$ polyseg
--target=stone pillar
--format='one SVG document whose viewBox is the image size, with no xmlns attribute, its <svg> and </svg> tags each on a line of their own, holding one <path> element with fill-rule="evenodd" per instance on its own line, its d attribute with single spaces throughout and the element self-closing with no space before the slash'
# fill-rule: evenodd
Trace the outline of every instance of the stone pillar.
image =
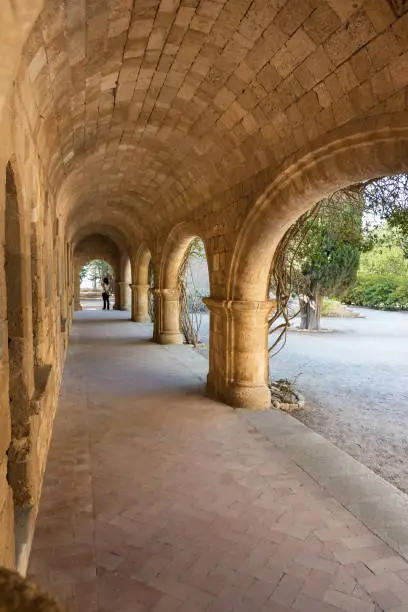
<svg viewBox="0 0 408 612">
<path fill-rule="evenodd" d="M 124 281 L 117 281 L 116 284 L 117 291 L 115 293 L 115 304 L 114 308 L 119 310 L 126 311 L 131 311 L 131 304 L 129 300 L 130 293 L 129 288 L 130 286 L 128 282 Z"/>
<path fill-rule="evenodd" d="M 180 330 L 180 314 L 179 289 L 154 289 L 155 301 L 155 319 L 154 340 L 161 344 L 183 344 L 183 336 Z"/>
<path fill-rule="evenodd" d="M 154 342 L 159 343 L 160 329 L 161 325 L 160 324 L 161 298 L 160 291 L 156 289 L 152 289 L 153 297 L 153 338 L 152 338 Z"/>
<path fill-rule="evenodd" d="M 75 270 L 74 287 L 74 309 L 75 311 L 82 310 L 81 304 L 80 301 L 80 279 L 79 272 Z"/>
<path fill-rule="evenodd" d="M 75 281 L 75 270 L 73 252 L 72 245 L 70 245 L 69 254 L 69 321 L 71 324 L 73 319 L 74 303 Z"/>
<path fill-rule="evenodd" d="M 269 372 L 268 339 L 268 316 L 274 305 L 272 301 L 237 301 L 217 300 L 208 298 L 204 300 L 210 311 L 210 327 L 209 372 L 207 380 L 207 386 L 209 395 L 232 406 L 237 407 L 257 409 L 266 409 L 270 407 L 271 398 L 268 386 Z"/>
<path fill-rule="evenodd" d="M 115 307 L 119 310 L 124 310 L 124 293 L 125 281 L 117 281 L 116 284 L 117 291 L 115 293 Z"/>
<path fill-rule="evenodd" d="M 146 322 L 150 321 L 148 306 L 148 295 L 149 285 L 144 285 L 130 284 L 132 295 L 132 321 L 137 322 Z"/>
</svg>

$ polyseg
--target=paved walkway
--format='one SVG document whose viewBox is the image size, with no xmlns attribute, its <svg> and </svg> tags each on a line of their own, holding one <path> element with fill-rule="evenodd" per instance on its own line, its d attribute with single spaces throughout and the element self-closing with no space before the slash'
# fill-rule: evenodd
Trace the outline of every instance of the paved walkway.
<svg viewBox="0 0 408 612">
<path fill-rule="evenodd" d="M 305 409 L 298 412 L 296 417 L 372 470 L 408 494 L 408 312 L 375 311 L 371 309 L 353 308 L 362 318 L 322 318 L 322 327 L 333 332 L 306 333 L 290 330 L 284 349 L 270 360 L 271 379 L 287 378 L 296 381 L 296 386 L 304 393 L 306 400 Z M 207 344 L 209 335 L 209 316 L 204 314 L 199 337 Z M 300 324 L 300 319 L 292 321 L 294 327 Z"/>
<path fill-rule="evenodd" d="M 285 451 L 271 442 L 244 412 L 237 412 L 203 397 L 205 360 L 187 347 L 166 348 L 150 343 L 151 326 L 127 322 L 128 313 L 80 312 L 72 334 L 28 575 L 67 604 L 71 612 L 255 612 L 325 612 L 343 610 L 350 612 L 408 611 L 408 563 L 379 539 L 295 463 Z"/>
</svg>

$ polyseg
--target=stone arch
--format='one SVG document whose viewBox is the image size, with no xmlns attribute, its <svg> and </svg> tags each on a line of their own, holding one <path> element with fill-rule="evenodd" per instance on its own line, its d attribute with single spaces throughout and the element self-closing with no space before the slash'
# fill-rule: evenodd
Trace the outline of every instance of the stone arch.
<svg viewBox="0 0 408 612">
<path fill-rule="evenodd" d="M 288 163 L 253 206 L 242 225 L 233 254 L 225 300 L 210 300 L 208 305 L 219 320 L 217 326 L 223 330 L 221 346 L 216 354 L 210 354 L 210 383 L 215 395 L 234 406 L 266 408 L 270 405 L 270 395 L 268 387 L 269 371 L 267 322 L 272 306 L 268 299 L 268 283 L 273 252 L 282 236 L 294 220 L 319 200 L 340 188 L 368 179 L 406 171 L 408 167 L 408 113 L 402 113 L 392 116 L 386 115 L 371 117 L 362 122 L 351 123 L 317 141 Z M 220 370 L 216 366 L 217 360 L 224 365 Z M 221 354 L 226 355 L 226 360 L 222 361 Z"/>
<path fill-rule="evenodd" d="M 286 230 L 298 217 L 315 203 L 331 193 L 348 185 L 373 178 L 408 171 L 408 113 L 370 117 L 363 122 L 354 122 L 334 131 L 315 143 L 285 167 L 255 204 L 246 218 L 236 244 L 227 291 L 227 295 L 233 300 L 266 300 L 270 266 L 274 250 Z"/>
<path fill-rule="evenodd" d="M 138 248 L 135 255 L 132 259 L 132 277 L 133 281 L 137 284 L 148 284 L 149 276 L 149 265 L 152 259 L 152 255 L 151 251 L 147 245 L 143 242 Z"/>
<path fill-rule="evenodd" d="M 198 236 L 202 241 L 206 249 L 205 241 L 201 236 L 199 231 L 189 224 L 181 223 L 174 228 L 170 233 L 165 243 L 160 261 L 158 273 L 159 275 L 158 281 L 159 285 L 171 289 L 177 288 L 178 278 L 178 272 L 184 255 L 191 242 Z"/>
<path fill-rule="evenodd" d="M 116 302 L 118 291 L 116 281 L 118 272 L 118 263 L 116 259 L 109 256 L 105 256 L 101 253 L 94 256 L 84 255 L 86 254 L 79 255 L 74 252 L 73 261 L 73 279 L 72 283 L 73 287 L 73 295 L 74 311 L 82 310 L 81 297 L 81 271 L 84 266 L 96 259 L 102 260 L 110 265 L 113 270 L 113 277 L 111 281 L 111 285 L 116 304 L 109 303 L 111 307 L 117 308 Z M 97 285 L 97 292 L 101 288 Z"/>
<path fill-rule="evenodd" d="M 76 262 L 80 269 L 85 265 L 95 259 L 101 259 L 111 265 L 116 275 L 117 273 L 117 269 L 118 263 L 116 259 L 108 255 L 104 255 L 103 253 L 98 253 L 94 256 L 89 256 L 84 255 L 80 256 L 76 253 Z"/>
<path fill-rule="evenodd" d="M 157 270 L 155 295 L 156 299 L 155 306 L 155 324 L 154 339 L 162 344 L 183 344 L 183 338 L 180 329 L 180 311 L 178 281 L 178 273 L 185 253 L 194 238 L 199 237 L 202 241 L 206 250 L 205 241 L 195 227 L 189 224 L 181 223 L 174 228 L 169 234 L 162 251 Z M 211 273 L 209 267 L 209 277 L 211 286 Z"/>
<path fill-rule="evenodd" d="M 142 243 L 137 250 L 135 255 L 131 258 L 132 270 L 132 282 L 131 286 L 132 292 L 132 321 L 137 322 L 146 322 L 150 321 L 149 306 L 150 293 L 149 278 L 149 267 L 152 262 L 152 258 L 151 251 L 145 243 Z"/>
<path fill-rule="evenodd" d="M 77 242 L 82 238 L 94 233 L 101 233 L 110 237 L 121 247 L 130 249 L 136 237 L 139 237 L 140 231 L 132 218 L 124 209 L 116 210 L 109 208 L 105 211 L 97 210 L 89 206 L 85 201 L 82 206 L 61 212 L 61 219 L 65 220 L 66 232 L 69 240 Z M 62 209 L 61 201 L 65 198 L 60 197 L 58 202 Z"/>
<path fill-rule="evenodd" d="M 84 265 L 94 259 L 102 259 L 111 265 L 114 271 L 115 303 L 118 298 L 118 293 L 116 285 L 116 280 L 120 279 L 121 269 L 121 251 L 119 246 L 114 238 L 108 235 L 100 233 L 83 234 L 81 233 L 74 237 L 73 257 L 74 273 L 74 306 L 75 310 L 81 310 L 80 299 L 80 271 Z"/>
</svg>

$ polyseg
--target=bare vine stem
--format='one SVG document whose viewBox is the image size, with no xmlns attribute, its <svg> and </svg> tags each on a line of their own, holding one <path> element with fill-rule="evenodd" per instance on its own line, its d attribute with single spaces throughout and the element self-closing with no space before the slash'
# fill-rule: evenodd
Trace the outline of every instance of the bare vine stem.
<svg viewBox="0 0 408 612">
<path fill-rule="evenodd" d="M 195 302 L 197 292 L 191 268 L 191 258 L 199 255 L 198 239 L 194 239 L 184 253 L 178 272 L 178 281 L 180 305 L 180 326 L 186 342 L 196 347 L 199 343 L 199 332 L 201 325 L 201 314 Z M 195 291 L 192 300 L 190 300 L 187 285 L 188 277 Z"/>
</svg>

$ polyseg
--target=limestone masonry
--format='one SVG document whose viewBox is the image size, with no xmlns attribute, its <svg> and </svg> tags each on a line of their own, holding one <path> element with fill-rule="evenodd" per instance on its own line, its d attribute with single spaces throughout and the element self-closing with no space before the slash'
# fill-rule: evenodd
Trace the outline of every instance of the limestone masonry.
<svg viewBox="0 0 408 612">
<path fill-rule="evenodd" d="M 290 224 L 320 198 L 346 185 L 377 176 L 408 171 L 408 2 L 401 0 L 115 0 L 2 0 L 0 29 L 1 214 L 0 287 L 0 566 L 26 571 L 74 309 L 79 309 L 79 270 L 94 257 L 108 260 L 115 272 L 115 308 L 130 311 L 133 322 L 148 321 L 149 262 L 154 269 L 154 341 L 164 344 L 181 344 L 177 273 L 185 250 L 195 236 L 203 240 L 208 258 L 210 293 L 206 301 L 211 314 L 208 395 L 235 407 L 266 409 L 270 404 L 266 322 L 272 307 L 267 291 L 271 261 L 276 245 Z"/>
</svg>

